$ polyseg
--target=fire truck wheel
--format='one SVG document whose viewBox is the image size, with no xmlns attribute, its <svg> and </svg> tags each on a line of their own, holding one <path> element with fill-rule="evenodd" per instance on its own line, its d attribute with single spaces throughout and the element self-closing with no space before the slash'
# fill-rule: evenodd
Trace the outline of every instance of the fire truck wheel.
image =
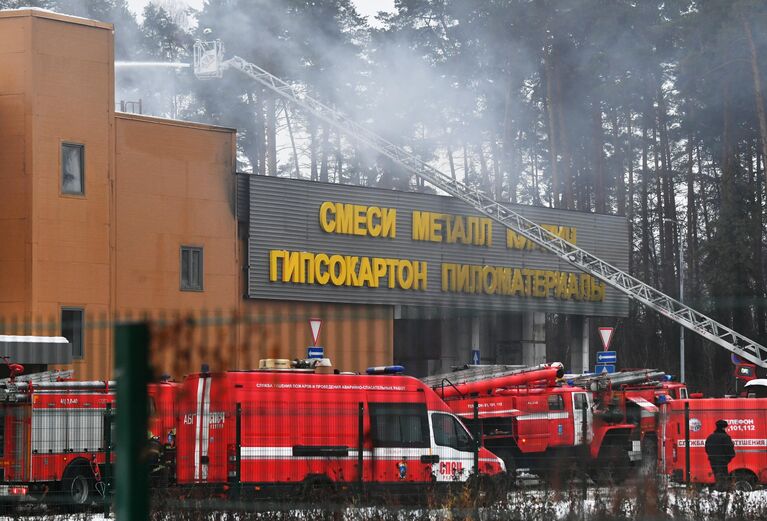
<svg viewBox="0 0 767 521">
<path fill-rule="evenodd" d="M 657 439 L 653 436 L 647 436 L 641 443 L 641 467 L 642 475 L 647 478 L 655 476 L 657 469 L 658 447 Z"/>
<path fill-rule="evenodd" d="M 75 462 L 66 469 L 62 483 L 62 491 L 64 495 L 64 501 L 74 507 L 86 505 L 91 501 L 92 493 L 93 476 L 87 464 L 80 462 Z"/>
<path fill-rule="evenodd" d="M 600 486 L 613 485 L 621 484 L 626 478 L 629 472 L 630 462 L 626 453 L 622 446 L 616 443 L 611 443 L 607 442 L 601 449 L 598 457 L 590 472 L 590 476 L 595 483 Z"/>
<path fill-rule="evenodd" d="M 756 476 L 748 470 L 737 470 L 732 473 L 733 488 L 738 491 L 749 492 L 753 490 L 757 481 Z"/>
<path fill-rule="evenodd" d="M 514 487 L 516 484 L 516 465 L 512 449 L 495 448 L 491 451 L 504 462 L 506 469 L 506 479 L 505 481 L 508 487 Z"/>
<path fill-rule="evenodd" d="M 334 485 L 328 477 L 323 475 L 315 475 L 307 477 L 303 484 L 301 492 L 304 499 L 310 502 L 318 502 L 325 501 L 332 499 L 336 496 L 336 490 Z"/>
<path fill-rule="evenodd" d="M 479 475 L 481 476 L 472 476 L 466 484 L 470 493 L 473 503 L 478 506 L 488 506 L 494 503 L 499 497 L 498 483 L 489 476 Z"/>
</svg>

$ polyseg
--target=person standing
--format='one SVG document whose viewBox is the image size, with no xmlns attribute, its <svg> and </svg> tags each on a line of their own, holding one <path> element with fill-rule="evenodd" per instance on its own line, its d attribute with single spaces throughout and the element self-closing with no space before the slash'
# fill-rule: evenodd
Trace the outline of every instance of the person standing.
<svg viewBox="0 0 767 521">
<path fill-rule="evenodd" d="M 716 422 L 716 428 L 714 432 L 708 436 L 705 442 L 705 450 L 716 481 L 716 488 L 721 489 L 726 488 L 729 475 L 728 466 L 731 461 L 735 456 L 734 444 L 731 437 L 726 433 L 727 423 L 725 420 L 721 419 Z"/>
</svg>

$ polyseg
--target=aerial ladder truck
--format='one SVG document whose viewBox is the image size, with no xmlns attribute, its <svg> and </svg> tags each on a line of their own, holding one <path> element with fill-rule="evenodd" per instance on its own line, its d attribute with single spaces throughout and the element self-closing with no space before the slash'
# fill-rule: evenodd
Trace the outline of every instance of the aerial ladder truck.
<svg viewBox="0 0 767 521">
<path fill-rule="evenodd" d="M 554 482 L 575 470 L 584 470 L 597 483 L 619 483 L 629 472 L 641 455 L 631 442 L 634 425 L 625 421 L 626 415 L 613 403 L 603 404 L 596 400 L 597 394 L 586 387 L 576 385 L 566 379 L 562 363 L 552 363 L 523 368 L 498 365 L 492 366 L 471 366 L 452 372 L 425 377 L 421 380 L 431 387 L 483 442 L 487 448 L 503 459 L 509 474 L 529 472 Z"/>
<path fill-rule="evenodd" d="M 477 187 L 471 187 L 445 174 L 407 149 L 397 145 L 352 120 L 341 112 L 309 96 L 305 91 L 277 77 L 260 67 L 237 56 L 224 60 L 224 46 L 220 40 L 208 41 L 197 40 L 194 45 L 193 65 L 195 75 L 200 79 L 221 78 L 225 70 L 232 69 L 237 70 L 352 139 L 386 157 L 437 189 L 463 202 L 476 211 L 518 234 L 581 271 L 594 277 L 630 298 L 654 310 L 685 328 L 724 348 L 740 358 L 763 368 L 767 367 L 767 347 L 760 344 L 669 296 L 571 243 L 514 211 L 511 207 L 495 200 Z"/>
<path fill-rule="evenodd" d="M 767 367 L 767 348 L 654 288 L 580 248 L 519 214 L 506 205 L 493 199 L 478 188 L 469 186 L 447 175 L 409 151 L 355 122 L 342 113 L 311 97 L 304 91 L 238 56 L 224 59 L 224 46 L 221 40 L 206 41 L 198 40 L 194 43 L 193 64 L 194 72 L 198 79 L 221 78 L 225 70 L 232 69 L 239 71 L 313 116 L 332 126 L 347 136 L 386 157 L 439 190 L 465 203 L 473 209 L 538 245 L 583 272 L 589 274 L 622 293 L 736 355 L 761 367 Z"/>
</svg>

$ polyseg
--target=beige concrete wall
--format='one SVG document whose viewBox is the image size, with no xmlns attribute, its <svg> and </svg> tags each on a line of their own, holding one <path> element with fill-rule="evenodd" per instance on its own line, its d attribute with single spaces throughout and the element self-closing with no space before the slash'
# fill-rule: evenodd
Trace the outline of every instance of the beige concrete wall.
<svg viewBox="0 0 767 521">
<path fill-rule="evenodd" d="M 0 316 L 23 316 L 30 312 L 31 264 L 31 148 L 29 144 L 31 133 L 29 122 L 31 112 L 28 97 L 28 65 L 31 55 L 31 18 L 0 18 L 0 84 L 0 141 L 2 148 L 0 155 L 0 184 L 3 188 L 0 192 Z"/>
<path fill-rule="evenodd" d="M 78 22 L 32 16 L 32 34 L 31 79 L 33 195 L 32 202 L 32 316 L 59 316 L 61 306 L 84 307 L 86 322 L 108 314 L 111 310 L 110 294 L 111 266 L 110 236 L 111 232 L 110 184 L 114 173 L 111 139 L 114 117 L 113 31 L 110 24 L 84 25 Z M 85 148 L 84 195 L 61 194 L 61 145 L 64 141 L 83 144 Z M 85 359 L 75 363 L 76 375 L 86 379 L 104 375 L 100 368 L 111 367 L 110 335 L 85 335 Z"/>
<path fill-rule="evenodd" d="M 119 313 L 131 310 L 171 311 L 234 309 L 240 293 L 237 286 L 239 265 L 234 208 L 234 130 L 180 123 L 162 119 L 122 114 L 117 117 L 116 149 L 117 169 L 115 190 L 116 198 L 116 308 Z M 180 249 L 182 245 L 203 247 L 204 290 L 200 292 L 180 290 Z"/>
</svg>

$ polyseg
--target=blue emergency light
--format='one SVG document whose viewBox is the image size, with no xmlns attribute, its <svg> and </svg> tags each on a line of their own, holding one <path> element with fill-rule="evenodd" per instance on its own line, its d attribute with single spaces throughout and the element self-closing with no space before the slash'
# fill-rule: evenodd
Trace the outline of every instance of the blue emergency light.
<svg viewBox="0 0 767 521">
<path fill-rule="evenodd" d="M 388 366 L 380 366 L 370 367 L 366 369 L 366 373 L 369 375 L 394 374 L 403 373 L 405 369 L 400 365 L 392 365 Z"/>
</svg>

